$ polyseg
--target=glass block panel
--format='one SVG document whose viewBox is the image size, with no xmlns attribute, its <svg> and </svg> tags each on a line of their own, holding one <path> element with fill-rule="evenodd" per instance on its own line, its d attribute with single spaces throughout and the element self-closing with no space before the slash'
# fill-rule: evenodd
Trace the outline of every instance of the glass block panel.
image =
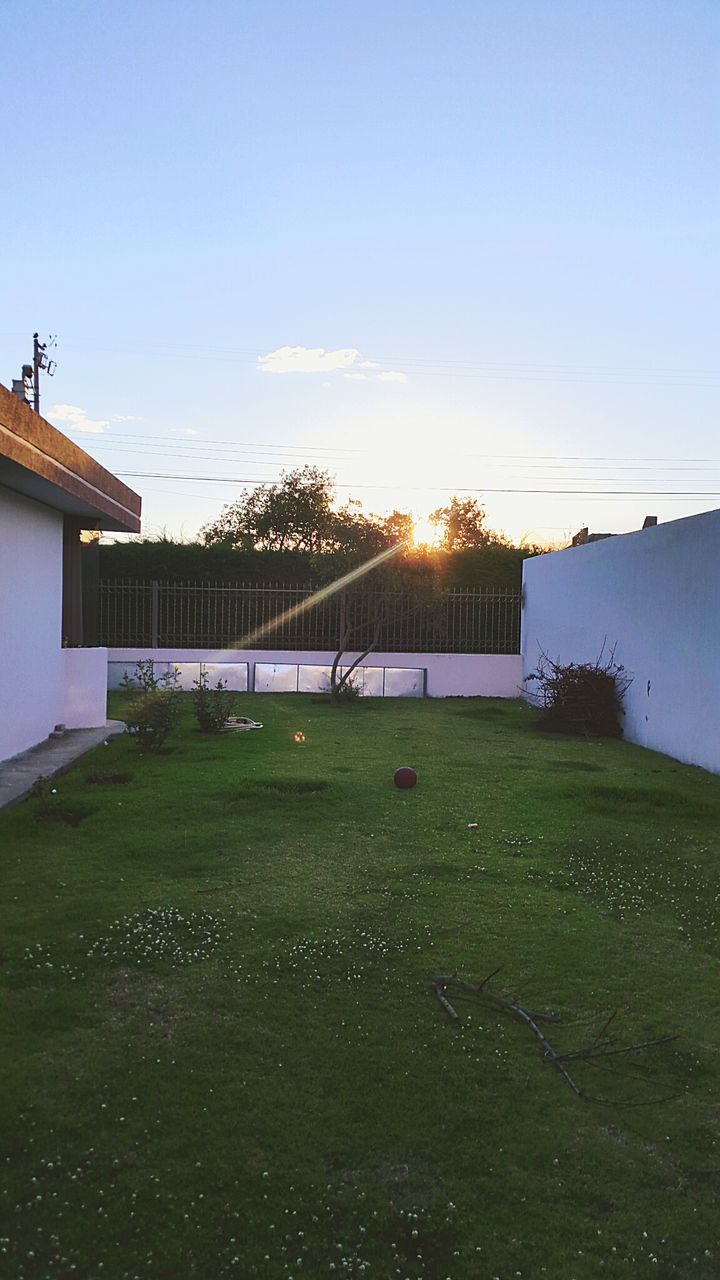
<svg viewBox="0 0 720 1280">
<path fill-rule="evenodd" d="M 385 685 L 384 692 L 386 697 L 424 697 L 425 673 L 424 669 L 395 668 L 387 667 L 385 671 Z"/>
<path fill-rule="evenodd" d="M 130 680 L 134 680 L 136 672 L 136 661 L 108 661 L 108 690 L 119 689 L 126 674 Z M 158 679 L 173 665 L 166 661 L 154 661 L 153 666 L 154 677 Z"/>
<path fill-rule="evenodd" d="M 384 669 L 380 667 L 361 667 L 363 682 L 363 695 L 370 697 L 382 697 L 384 685 Z"/>
<path fill-rule="evenodd" d="M 184 691 L 191 691 L 193 687 L 193 682 L 199 679 L 201 665 L 200 662 L 177 662 L 169 665 L 174 667 L 179 673 L 175 688 Z"/>
<path fill-rule="evenodd" d="M 248 688 L 248 662 L 242 662 L 236 663 L 229 662 L 225 663 L 203 663 L 202 667 L 207 676 L 210 687 L 216 686 L 218 680 L 222 680 L 229 691 L 245 692 Z"/>
<path fill-rule="evenodd" d="M 330 689 L 331 667 L 308 665 L 300 665 L 298 671 L 298 692 L 309 693 L 327 693 Z"/>
<path fill-rule="evenodd" d="M 255 663 L 255 692 L 273 692 L 277 693 L 296 692 L 298 684 L 298 665 L 291 664 Z"/>
</svg>

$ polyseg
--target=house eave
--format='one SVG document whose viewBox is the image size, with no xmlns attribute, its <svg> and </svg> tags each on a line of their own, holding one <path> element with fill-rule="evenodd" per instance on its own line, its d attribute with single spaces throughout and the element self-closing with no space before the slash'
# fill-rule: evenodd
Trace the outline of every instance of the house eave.
<svg viewBox="0 0 720 1280">
<path fill-rule="evenodd" d="M 140 533 L 141 498 L 45 420 L 0 385 L 0 484 L 55 509 L 87 521 L 88 527 L 121 532 Z"/>
</svg>

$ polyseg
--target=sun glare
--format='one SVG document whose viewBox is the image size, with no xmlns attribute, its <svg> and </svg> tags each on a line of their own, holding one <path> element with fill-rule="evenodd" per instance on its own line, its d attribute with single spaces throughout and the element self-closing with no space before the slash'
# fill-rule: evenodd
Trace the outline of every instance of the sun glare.
<svg viewBox="0 0 720 1280">
<path fill-rule="evenodd" d="M 422 546 L 437 547 L 439 539 L 439 532 L 437 526 L 431 523 L 428 516 L 414 517 L 413 526 L 413 545 L 418 546 Z"/>
</svg>

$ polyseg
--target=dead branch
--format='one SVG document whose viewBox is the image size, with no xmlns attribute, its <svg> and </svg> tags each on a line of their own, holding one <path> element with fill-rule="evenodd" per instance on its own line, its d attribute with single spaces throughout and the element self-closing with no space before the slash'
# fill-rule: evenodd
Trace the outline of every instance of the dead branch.
<svg viewBox="0 0 720 1280">
<path fill-rule="evenodd" d="M 610 1015 L 603 1026 L 597 1034 L 590 1049 L 595 1048 L 595 1047 L 605 1036 L 606 1031 L 618 1013 L 617 1007 Z"/>
<path fill-rule="evenodd" d="M 505 968 L 505 961 L 502 964 L 498 966 L 485 977 L 478 985 L 478 990 L 481 990 L 488 982 Z"/>
<path fill-rule="evenodd" d="M 440 984 L 433 984 L 435 993 L 437 998 L 450 1017 L 455 1023 L 460 1023 L 460 1018 L 456 1011 L 444 995 L 443 989 Z"/>
<path fill-rule="evenodd" d="M 450 975 L 437 975 L 432 978 L 432 984 L 437 998 L 455 1024 L 460 1022 L 459 1016 L 444 994 L 449 985 L 464 993 L 474 995 L 507 1013 L 528 1026 L 542 1047 L 544 1057 L 562 1076 L 577 1098 L 603 1105 L 626 1107 L 653 1105 L 675 1100 L 680 1094 L 639 1102 L 608 1099 L 591 1095 L 580 1088 L 564 1064 L 569 1061 L 584 1061 L 599 1067 L 605 1059 L 673 1042 L 681 1038 L 678 1033 L 635 1044 L 613 1048 L 617 1043 L 617 1037 L 607 1037 L 606 1033 L 618 1010 L 612 1012 L 589 1046 L 565 1053 L 558 1053 L 537 1024 L 540 1020 L 560 1022 L 558 1015 L 531 1012 L 515 1001 L 503 999 L 485 990 L 486 985 L 505 965 L 500 965 L 478 984 L 460 978 L 456 972 Z"/>
<path fill-rule="evenodd" d="M 605 1058 L 628 1053 L 676 1041 L 681 1038 L 679 1033 L 618 1048 L 595 1048 L 594 1045 L 586 1048 L 559 1055 L 562 1060 L 582 1059 L 587 1060 L 598 1058 Z"/>
<path fill-rule="evenodd" d="M 493 975 L 491 974 L 479 984 L 471 983 L 461 979 L 454 975 L 443 975 L 435 976 L 432 981 L 444 987 L 453 986 L 460 990 L 480 997 L 497 1007 L 512 1012 L 515 1007 L 511 1002 L 484 990 L 485 985 Z M 557 1015 L 546 1012 L 525 1011 L 536 1021 L 558 1022 L 562 1020 Z"/>
</svg>

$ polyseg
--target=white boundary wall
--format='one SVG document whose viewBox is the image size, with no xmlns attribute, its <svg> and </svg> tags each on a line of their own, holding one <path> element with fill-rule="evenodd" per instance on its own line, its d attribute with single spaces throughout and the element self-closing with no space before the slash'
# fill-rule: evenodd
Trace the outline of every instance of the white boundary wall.
<svg viewBox="0 0 720 1280">
<path fill-rule="evenodd" d="M 370 667 L 425 669 L 427 673 L 426 693 L 429 697 L 474 696 L 517 698 L 521 692 L 521 657 L 517 655 L 463 655 L 372 652 L 363 665 Z M 109 663 L 128 663 L 131 674 L 138 659 L 150 658 L 158 662 L 218 664 L 249 663 L 251 676 L 254 663 L 294 664 L 324 667 L 331 666 L 335 655 L 330 651 L 266 650 L 230 650 L 147 648 L 111 648 L 107 650 Z M 343 656 L 343 665 L 348 667 L 359 654 L 350 652 Z"/>
<path fill-rule="evenodd" d="M 63 650 L 65 669 L 64 714 L 61 718 L 67 729 L 99 727 L 105 725 L 107 717 L 107 648 L 69 648 Z"/>
<path fill-rule="evenodd" d="M 541 650 L 563 662 L 590 662 L 596 660 L 604 643 L 606 655 L 615 645 L 615 658 L 634 679 L 626 697 L 625 736 L 629 741 L 720 773 L 720 510 L 526 560 L 523 569 L 522 655 L 524 676 L 536 669 Z"/>
</svg>

